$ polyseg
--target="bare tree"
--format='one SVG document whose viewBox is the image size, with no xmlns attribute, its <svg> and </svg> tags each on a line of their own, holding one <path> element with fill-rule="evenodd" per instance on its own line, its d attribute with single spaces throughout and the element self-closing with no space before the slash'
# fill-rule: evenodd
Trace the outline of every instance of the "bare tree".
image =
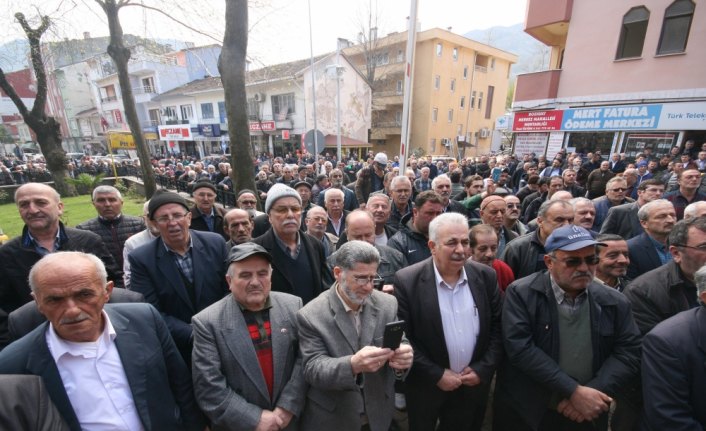
<svg viewBox="0 0 706 431">
<path fill-rule="evenodd" d="M 225 93 L 225 103 L 228 121 L 228 130 L 230 142 L 232 172 L 231 177 L 233 181 L 234 190 L 250 189 L 254 191 L 255 187 L 252 165 L 253 155 L 250 141 L 247 112 L 246 108 L 247 104 L 245 87 L 246 55 L 248 43 L 248 0 L 231 0 L 226 2 L 226 25 L 222 51 L 219 60 L 218 66 Z"/>
<path fill-rule="evenodd" d="M 28 39 L 30 46 L 30 55 L 37 82 L 37 96 L 30 112 L 15 90 L 8 81 L 2 69 L 0 69 L 0 86 L 16 106 L 28 126 L 34 131 L 50 172 L 52 173 L 56 189 L 62 196 L 70 196 L 75 195 L 75 190 L 67 181 L 66 162 L 65 153 L 61 145 L 60 123 L 54 118 L 46 115 L 47 87 L 47 80 L 40 48 L 40 42 L 42 35 L 49 29 L 50 21 L 49 16 L 41 16 L 41 22 L 37 28 L 31 28 L 25 17 L 22 13 L 16 13 L 15 17 L 20 24 Z"/>
<path fill-rule="evenodd" d="M 106 51 L 114 61 L 116 68 L 127 122 L 131 131 L 136 147 L 141 166 L 146 199 L 150 198 L 156 190 L 156 184 L 148 150 L 144 140 L 137 113 L 134 96 L 129 78 L 128 68 L 131 52 L 123 43 L 123 31 L 118 15 L 121 8 L 130 4 L 130 0 L 96 0 L 107 16 L 110 34 L 110 42 Z"/>
</svg>

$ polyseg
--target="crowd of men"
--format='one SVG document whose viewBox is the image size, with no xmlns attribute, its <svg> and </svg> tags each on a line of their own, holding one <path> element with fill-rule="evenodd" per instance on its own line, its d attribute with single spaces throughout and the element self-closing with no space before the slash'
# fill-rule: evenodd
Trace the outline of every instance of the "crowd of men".
<svg viewBox="0 0 706 431">
<path fill-rule="evenodd" d="M 616 153 L 604 161 L 599 151 L 584 156 L 561 151 L 550 161 L 530 154 L 435 164 L 431 158 L 412 158 L 404 168 L 383 153 L 339 162 L 305 155 L 254 161 L 256 190 L 232 190 L 228 165 L 155 161 L 156 171 L 185 170 L 192 203 L 181 194 L 161 189 L 145 203 L 143 217 L 123 215 L 121 193 L 112 186 L 98 186 L 91 197 L 98 216 L 72 228 L 63 225 L 61 197 L 47 184 L 31 183 L 18 187 L 14 198 L 25 227 L 21 235 L 0 248 L 0 374 L 9 375 L 0 392 L 20 395 L 0 396 L 0 429 L 27 429 L 27 421 L 55 423 L 56 429 L 211 430 L 483 430 L 632 430 L 701 429 L 706 427 L 706 403 L 700 395 L 706 382 L 706 309 L 706 195 L 702 194 L 706 154 L 688 141 L 668 159 L 653 159 L 648 150 L 629 163 Z M 233 194 L 232 209 L 215 202 L 223 189 Z M 389 343 L 393 331 L 404 329 L 400 343 Z M 30 385 L 16 375 L 38 376 Z M 50 408 L 37 408 L 41 398 Z"/>
</svg>

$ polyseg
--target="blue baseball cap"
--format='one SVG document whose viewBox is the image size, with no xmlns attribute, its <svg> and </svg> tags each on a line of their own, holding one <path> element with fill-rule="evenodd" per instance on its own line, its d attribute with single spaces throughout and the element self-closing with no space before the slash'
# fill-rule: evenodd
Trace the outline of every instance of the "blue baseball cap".
<svg viewBox="0 0 706 431">
<path fill-rule="evenodd" d="M 595 241 L 589 231 L 580 226 L 572 225 L 568 225 L 554 230 L 547 239 L 544 246 L 546 252 L 550 253 L 556 250 L 569 251 L 575 251 L 586 247 L 605 244 Z"/>
</svg>

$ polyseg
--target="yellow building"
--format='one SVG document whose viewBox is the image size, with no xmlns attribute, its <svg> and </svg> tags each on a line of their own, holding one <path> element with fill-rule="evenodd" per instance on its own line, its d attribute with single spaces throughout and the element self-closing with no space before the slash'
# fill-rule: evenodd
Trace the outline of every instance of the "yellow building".
<svg viewBox="0 0 706 431">
<path fill-rule="evenodd" d="M 496 118 L 504 114 L 511 65 L 517 61 L 517 56 L 442 29 L 435 28 L 418 33 L 413 79 L 410 144 L 409 151 L 424 154 L 446 154 L 456 157 L 466 144 L 473 144 L 472 148 L 466 147 L 466 156 L 490 152 L 492 133 Z M 390 155 L 399 154 L 402 115 L 407 32 L 399 32 L 346 48 L 343 52 L 363 74 L 373 78 L 371 84 L 373 91 L 371 142 L 375 152 L 383 151 Z M 374 67 L 374 76 L 370 73 Z"/>
</svg>

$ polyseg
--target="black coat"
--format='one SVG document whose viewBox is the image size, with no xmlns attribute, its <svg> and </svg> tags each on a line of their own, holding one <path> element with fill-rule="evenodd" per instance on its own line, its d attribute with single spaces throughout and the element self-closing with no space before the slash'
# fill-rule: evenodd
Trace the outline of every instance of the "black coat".
<svg viewBox="0 0 706 431">
<path fill-rule="evenodd" d="M 627 241 L 630 263 L 627 270 L 627 277 L 633 280 L 643 274 L 659 267 L 663 265 L 653 243 L 645 231 L 643 233 Z"/>
</svg>

